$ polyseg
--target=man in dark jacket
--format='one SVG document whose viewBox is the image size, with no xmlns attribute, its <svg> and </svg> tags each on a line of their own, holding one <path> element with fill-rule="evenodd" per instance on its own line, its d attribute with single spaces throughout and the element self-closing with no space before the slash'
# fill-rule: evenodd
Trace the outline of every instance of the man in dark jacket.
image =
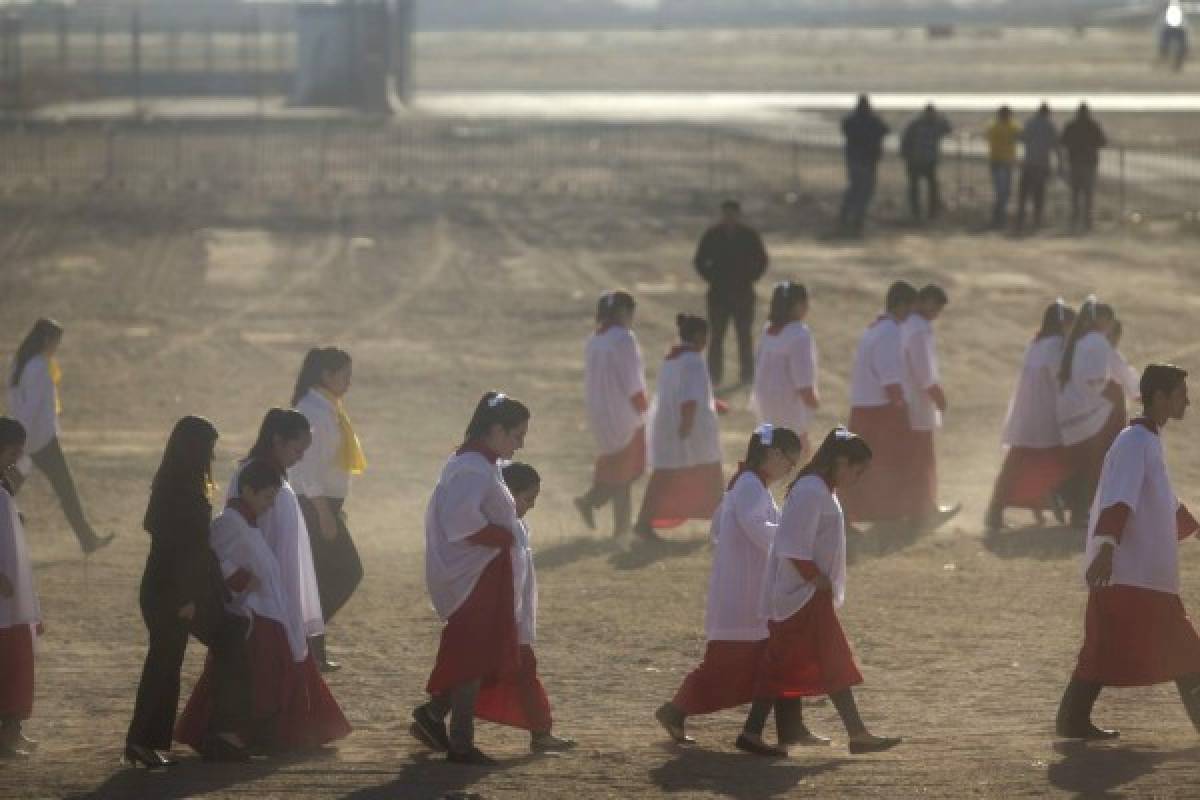
<svg viewBox="0 0 1200 800">
<path fill-rule="evenodd" d="M 857 236 L 861 235 L 869 206 L 875 190 L 877 166 L 882 154 L 882 142 L 890 129 L 871 108 L 868 97 L 861 95 L 854 111 L 842 120 L 842 130 L 845 140 L 845 156 L 848 180 L 848 185 L 843 198 L 839 219 L 840 233 Z"/>
<path fill-rule="evenodd" d="M 915 221 L 921 221 L 920 198 L 920 184 L 922 180 L 927 182 L 929 195 L 928 218 L 933 219 L 943 210 L 937 170 L 940 158 L 941 142 L 952 130 L 950 123 L 931 104 L 926 106 L 923 112 L 909 123 L 902 134 L 900 151 L 906 165 L 910 210 Z"/>
<path fill-rule="evenodd" d="M 761 238 L 757 231 L 742 222 L 740 204 L 728 199 L 721 206 L 721 220 L 706 231 L 700 241 L 694 259 L 695 269 L 708 284 L 707 302 L 708 318 L 711 327 L 708 354 L 709 370 L 714 386 L 720 385 L 723 374 L 723 343 L 729 322 L 733 318 L 738 344 L 741 382 L 747 383 L 753 379 L 754 359 L 752 339 L 755 299 L 754 283 L 764 274 L 768 263 L 768 256 Z"/>
<path fill-rule="evenodd" d="M 1064 127 L 1061 137 L 1061 144 L 1068 156 L 1072 209 L 1071 225 L 1073 230 L 1090 230 L 1092 226 L 1092 211 L 1099 156 L 1099 150 L 1107 145 L 1107 139 L 1101 127 L 1094 121 L 1086 104 L 1081 104 L 1074 118 Z"/>
</svg>

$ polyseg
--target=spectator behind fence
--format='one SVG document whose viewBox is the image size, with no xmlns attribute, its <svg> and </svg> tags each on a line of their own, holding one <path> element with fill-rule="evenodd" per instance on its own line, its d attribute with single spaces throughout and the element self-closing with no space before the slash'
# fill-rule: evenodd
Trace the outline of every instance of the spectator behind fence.
<svg viewBox="0 0 1200 800">
<path fill-rule="evenodd" d="M 1011 194 L 1013 170 L 1016 163 L 1017 143 L 1021 134 L 1021 128 L 1013 121 L 1011 108 L 1002 105 L 998 110 L 994 119 L 986 131 L 990 172 L 994 193 L 994 201 L 991 219 L 992 228 L 1002 230 L 1007 226 L 1007 208 Z"/>
<path fill-rule="evenodd" d="M 848 183 L 843 199 L 839 216 L 839 226 L 841 234 L 857 236 L 862 234 L 866 216 L 875 188 L 878 162 L 882 154 L 882 143 L 890 129 L 872 109 L 866 94 L 859 96 L 855 110 L 842 120 L 842 129 L 845 140 L 845 155 Z"/>
<path fill-rule="evenodd" d="M 714 386 L 720 386 L 723 374 L 723 344 L 727 327 L 732 317 L 738 344 L 740 377 L 743 384 L 753 381 L 754 353 L 752 340 L 755 300 L 754 284 L 764 273 L 768 264 L 768 256 L 759 232 L 742 222 L 740 203 L 727 199 L 721 206 L 721 219 L 704 233 L 694 257 L 694 268 L 708 284 L 707 310 L 711 333 L 708 355 L 709 372 Z"/>
<path fill-rule="evenodd" d="M 928 182 L 928 218 L 933 219 L 942 211 L 942 203 L 937 171 L 942 141 L 952 130 L 949 121 L 929 103 L 922 113 L 912 120 L 905 129 L 901 137 L 900 151 L 906 165 L 908 185 L 908 196 L 911 213 L 915 221 L 921 221 L 920 200 L 920 184 L 922 180 Z"/>
<path fill-rule="evenodd" d="M 1102 129 L 1093 119 L 1085 102 L 1080 105 L 1074 118 L 1064 127 L 1061 138 L 1061 145 L 1067 152 L 1069 167 L 1069 181 L 1071 192 L 1071 230 L 1086 231 L 1091 229 L 1094 194 L 1100 149 L 1107 145 L 1107 139 Z"/>
<path fill-rule="evenodd" d="M 1024 227 L 1027 201 L 1033 201 L 1033 222 L 1035 229 L 1042 225 L 1047 181 L 1051 173 L 1051 154 L 1061 163 L 1061 154 L 1058 147 L 1058 132 L 1052 120 L 1049 106 L 1043 102 L 1033 117 L 1026 121 L 1019 139 L 1024 144 L 1024 160 L 1019 179 L 1018 194 L 1017 229 L 1021 231 Z"/>
</svg>

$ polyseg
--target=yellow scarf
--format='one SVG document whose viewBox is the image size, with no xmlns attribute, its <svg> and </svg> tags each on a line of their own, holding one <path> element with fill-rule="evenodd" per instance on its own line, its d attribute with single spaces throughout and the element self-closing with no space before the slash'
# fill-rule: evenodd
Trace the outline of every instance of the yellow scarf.
<svg viewBox="0 0 1200 800">
<path fill-rule="evenodd" d="M 336 411 L 341 436 L 341 440 L 338 451 L 338 465 L 352 475 L 360 474 L 365 471 L 367 464 L 363 450 L 342 401 L 327 390 L 321 387 L 316 387 L 317 391 L 333 405 Z"/>
<path fill-rule="evenodd" d="M 56 358 L 50 357 L 48 360 L 48 369 L 50 377 L 54 386 L 54 393 L 56 414 L 61 414 L 63 410 L 59 388 L 62 378 L 62 370 Z"/>
</svg>

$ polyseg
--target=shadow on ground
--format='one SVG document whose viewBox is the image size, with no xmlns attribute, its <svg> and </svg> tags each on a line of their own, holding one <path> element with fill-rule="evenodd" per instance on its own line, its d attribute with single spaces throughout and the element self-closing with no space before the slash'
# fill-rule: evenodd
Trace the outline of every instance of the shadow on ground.
<svg viewBox="0 0 1200 800">
<path fill-rule="evenodd" d="M 266 777 L 281 768 L 285 762 L 277 761 L 257 760 L 247 764 L 229 764 L 207 763 L 198 758 L 182 758 L 177 765 L 167 770 L 151 770 L 122 767 L 93 790 L 67 796 L 69 800 L 144 800 L 151 797 L 157 800 L 182 800 L 220 791 Z"/>
<path fill-rule="evenodd" d="M 642 569 L 660 561 L 670 558 L 678 558 L 687 556 L 708 545 L 709 539 L 707 537 L 679 540 L 633 541 L 628 548 L 613 553 L 608 560 L 613 569 L 628 571 Z"/>
<path fill-rule="evenodd" d="M 1033 526 L 1022 528 L 1011 528 L 988 532 L 984 538 L 984 547 L 991 553 L 1001 558 L 1028 558 L 1046 561 L 1077 557 L 1083 553 L 1086 531 L 1067 527 L 1052 527 Z"/>
<path fill-rule="evenodd" d="M 600 538 L 594 537 L 579 537 L 535 550 L 534 559 L 537 570 L 551 570 L 569 565 L 581 560 L 592 557 L 613 554 L 621 549 L 620 544 L 611 537 Z"/>
<path fill-rule="evenodd" d="M 1055 745 L 1055 751 L 1063 758 L 1048 768 L 1048 780 L 1056 788 L 1089 798 L 1117 797 L 1120 788 L 1149 774 L 1162 764 L 1172 761 L 1195 762 L 1200 756 L 1200 746 L 1174 751 L 1161 751 L 1148 749 L 1090 745 L 1084 742 L 1066 742 Z"/>
<path fill-rule="evenodd" d="M 677 756 L 648 772 L 649 780 L 663 792 L 704 792 L 741 800 L 761 800 L 789 795 L 802 780 L 814 778 L 841 766 L 841 762 L 832 759 L 804 765 L 786 760 L 771 762 L 761 758 L 738 753 L 716 752 L 695 748 L 677 750 Z"/>
<path fill-rule="evenodd" d="M 488 767 L 468 766 L 448 763 L 444 757 L 423 754 L 407 762 L 399 772 L 387 783 L 354 791 L 342 796 L 344 800 L 394 800 L 399 797 L 408 800 L 439 800 L 443 798 L 468 798 L 476 795 L 469 789 L 490 775 L 500 771 L 524 766 L 538 756 L 528 755 L 517 758 L 500 760 L 496 765 Z"/>
</svg>

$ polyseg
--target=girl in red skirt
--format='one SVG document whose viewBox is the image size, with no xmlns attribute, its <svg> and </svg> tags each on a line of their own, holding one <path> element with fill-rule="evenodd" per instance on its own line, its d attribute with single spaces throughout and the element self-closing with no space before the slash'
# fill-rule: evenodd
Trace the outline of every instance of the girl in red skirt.
<svg viewBox="0 0 1200 800">
<path fill-rule="evenodd" d="M 1007 507 L 1024 508 L 1033 511 L 1038 524 L 1043 524 L 1042 511 L 1052 507 L 1063 523 L 1059 487 L 1070 473 L 1056 412 L 1058 389 L 1057 374 L 1061 366 L 1065 336 L 1075 320 L 1075 311 L 1059 300 L 1045 308 L 1040 329 L 1025 351 L 1021 373 L 1009 404 L 1002 437 L 1006 452 L 1000 472 L 996 479 L 984 526 L 991 532 L 1004 527 L 1003 511 Z"/>
<path fill-rule="evenodd" d="M 277 559 L 261 531 L 256 526 L 257 518 L 272 509 L 283 481 L 279 466 L 253 459 L 239 468 L 237 494 L 212 522 L 210 540 L 233 598 L 226 607 L 251 622 L 246 648 L 253 702 L 248 729 L 241 738 L 257 750 L 273 752 L 299 751 L 318 747 L 347 736 L 351 728 L 322 678 L 308 645 L 304 622 L 288 596 Z M 209 658 L 177 726 L 176 739 L 199 749 L 203 744 L 212 708 L 213 661 Z"/>
<path fill-rule="evenodd" d="M 653 469 L 633 532 L 643 540 L 657 540 L 656 528 L 674 527 L 690 519 L 710 519 L 721 500 L 723 487 L 717 405 L 703 354 L 708 342 L 709 326 L 703 318 L 681 313 L 676 319 L 680 341 L 667 355 L 659 375 L 650 428 L 650 459 Z"/>
<path fill-rule="evenodd" d="M 586 344 L 585 389 L 589 423 L 600 454 L 596 459 L 592 486 L 585 494 L 575 499 L 574 503 L 589 530 L 595 527 L 594 512 L 607 503 L 613 503 L 614 537 L 628 534 L 632 519 L 631 486 L 644 472 L 646 458 L 644 416 L 648 406 L 642 358 L 636 337 L 631 329 L 636 305 L 633 296 L 623 291 L 610 291 L 601 296 L 597 304 L 595 332 Z"/>
<path fill-rule="evenodd" d="M 15 419 L 0 416 L 0 758 L 25 758 L 37 748 L 38 743 L 22 734 L 22 723 L 31 716 L 34 696 L 34 639 L 41 631 L 41 616 L 39 603 L 33 584 L 33 575 L 22 524 L 14 499 L 15 490 L 11 474 L 22 455 L 26 439 L 25 427 Z"/>
<path fill-rule="evenodd" d="M 867 470 L 873 454 L 864 440 L 841 427 L 829 433 L 813 458 L 790 486 L 778 530 L 769 553 L 763 597 L 768 622 L 769 636 L 753 704 L 737 747 L 760 755 L 779 755 L 775 749 L 761 746 L 761 736 L 769 710 L 776 700 L 828 695 L 846 726 L 851 754 L 881 751 L 897 746 L 901 739 L 871 735 L 859 715 L 851 687 L 863 682 L 835 611 L 843 603 L 846 578 L 846 545 L 844 517 L 836 492 L 855 485 Z"/>
<path fill-rule="evenodd" d="M 694 742 L 684 731 L 687 716 L 711 713 L 751 702 L 768 633 L 761 598 L 768 552 L 779 524 L 779 510 L 768 488 L 794 471 L 803 449 L 802 439 L 792 430 L 765 423 L 751 436 L 744 461 L 731 481 L 712 523 L 714 551 L 705 617 L 707 644 L 701 664 L 687 676 L 672 700 L 659 708 L 655 717 L 676 743 L 687 744 Z M 786 730 L 787 711 L 777 706 L 777 724 L 781 745 L 811 743 L 816 737 Z M 755 734 L 747 733 L 757 747 L 767 748 Z"/>
</svg>

